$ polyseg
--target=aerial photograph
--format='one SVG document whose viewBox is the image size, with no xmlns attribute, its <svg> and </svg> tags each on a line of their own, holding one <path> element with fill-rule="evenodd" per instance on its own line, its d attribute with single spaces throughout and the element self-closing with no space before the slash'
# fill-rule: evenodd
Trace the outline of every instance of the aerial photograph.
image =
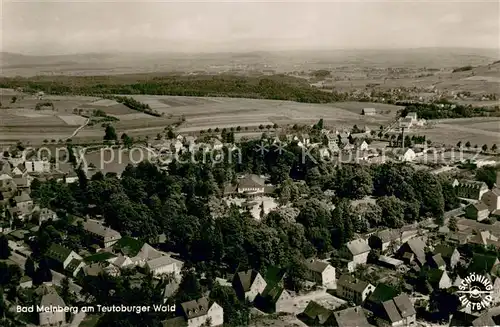
<svg viewBox="0 0 500 327">
<path fill-rule="evenodd" d="M 500 2 L 496 0 L 330 0 L 231 0 L 108 0 L 0 0 L 0 327 L 391 327 L 500 326 Z"/>
</svg>

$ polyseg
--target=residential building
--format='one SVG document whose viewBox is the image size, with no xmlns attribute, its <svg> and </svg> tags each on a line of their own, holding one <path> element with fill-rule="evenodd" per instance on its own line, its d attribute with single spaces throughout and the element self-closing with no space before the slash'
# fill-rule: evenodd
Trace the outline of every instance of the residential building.
<svg viewBox="0 0 500 327">
<path fill-rule="evenodd" d="M 224 324 L 223 313 L 223 308 L 215 302 L 210 301 L 206 298 L 200 298 L 200 299 L 182 303 L 180 307 L 182 314 L 182 316 L 170 319 L 163 322 L 163 326 L 167 327 L 174 326 L 201 327 L 199 326 L 220 326 Z"/>
<path fill-rule="evenodd" d="M 376 115 L 376 111 L 375 108 L 364 108 L 363 110 L 362 108 L 362 113 L 360 114 L 367 116 L 372 116 Z"/>
<path fill-rule="evenodd" d="M 40 326 L 59 326 L 66 323 L 66 313 L 62 310 L 43 310 L 39 312 L 39 322 Z M 55 289 L 51 288 L 47 288 L 45 293 L 42 297 L 39 305 L 47 308 L 54 307 L 60 307 L 64 308 L 66 305 L 62 298 L 58 295 Z"/>
<path fill-rule="evenodd" d="M 415 112 L 409 112 L 406 116 L 405 118 L 409 118 L 413 121 L 411 122 L 416 122 L 418 119 L 417 113 Z"/>
<path fill-rule="evenodd" d="M 13 179 L 10 175 L 6 174 L 0 174 L 0 191 L 4 192 L 8 192 L 13 191 L 16 189 L 16 186 Z"/>
<path fill-rule="evenodd" d="M 250 269 L 250 270 L 239 272 L 234 275 L 232 282 L 232 287 L 234 288 L 235 292 L 240 299 L 246 299 L 251 302 L 253 302 L 256 296 L 260 294 L 266 289 L 267 283 L 258 271 Z"/>
<path fill-rule="evenodd" d="M 367 297 L 363 305 L 367 309 L 375 313 L 379 313 L 382 309 L 382 303 L 393 299 L 401 293 L 395 289 L 391 286 L 383 283 L 379 283 L 376 287 L 372 294 Z"/>
<path fill-rule="evenodd" d="M 29 194 L 24 192 L 20 195 L 13 198 L 16 204 L 16 207 L 21 215 L 22 216 L 29 214 L 32 211 L 33 207 L 33 201 L 29 195 Z"/>
<path fill-rule="evenodd" d="M 416 153 L 412 149 L 408 149 L 399 157 L 399 161 L 400 160 L 404 162 L 410 162 L 414 161 L 416 157 Z"/>
<path fill-rule="evenodd" d="M 22 288 L 31 288 L 33 285 L 32 279 L 29 276 L 25 275 L 23 276 L 22 276 L 19 282 L 19 287 Z"/>
<path fill-rule="evenodd" d="M 164 255 L 157 258 L 147 261 L 145 265 L 147 271 L 155 276 L 159 276 L 163 275 L 172 274 L 176 279 L 180 280 L 181 276 L 181 270 L 183 266 L 183 262 L 174 258 L 169 255 Z"/>
<path fill-rule="evenodd" d="M 329 264 L 325 262 L 315 259 L 309 259 L 306 261 L 306 265 L 308 272 L 306 275 L 308 280 L 316 283 L 323 286 L 333 285 L 336 280 L 335 268 Z"/>
<path fill-rule="evenodd" d="M 364 140 L 358 140 L 360 141 L 355 141 L 355 149 L 359 151 L 367 151 L 369 148 L 369 144 Z"/>
<path fill-rule="evenodd" d="M 353 272 L 355 270 L 356 266 L 362 264 L 366 264 L 369 252 L 371 250 L 369 246 L 367 241 L 362 239 L 357 239 L 352 241 L 351 241 L 346 244 L 341 251 L 341 255 L 345 258 L 349 260 L 348 267 L 349 272 Z"/>
<path fill-rule="evenodd" d="M 54 221 L 58 219 L 58 217 L 56 213 L 50 209 L 46 208 L 40 208 L 42 209 L 37 208 L 39 209 L 38 214 L 39 212 L 39 216 L 38 219 L 40 224 L 45 221 L 52 220 Z"/>
<path fill-rule="evenodd" d="M 442 244 L 435 246 L 433 253 L 436 255 L 439 254 L 445 262 L 447 266 L 451 269 L 454 269 L 460 260 L 460 254 L 456 247 L 451 246 L 443 244 Z"/>
<path fill-rule="evenodd" d="M 377 324 L 382 327 L 387 325 L 394 326 L 412 326 L 416 325 L 416 311 L 407 294 L 404 293 L 395 297 L 391 300 L 386 301 L 382 303 L 383 310 L 381 310 L 381 314 L 377 316 Z"/>
<path fill-rule="evenodd" d="M 500 209 L 500 189 L 498 188 L 492 188 L 494 189 L 488 191 L 481 197 L 481 201 L 487 206 L 489 211 L 493 211 L 498 210 Z"/>
<path fill-rule="evenodd" d="M 382 252 L 386 252 L 386 251 L 390 250 L 391 245 L 398 246 L 401 238 L 401 232 L 397 230 L 385 229 L 372 234 L 368 239 L 368 242 L 371 249 L 378 250 Z"/>
<path fill-rule="evenodd" d="M 343 310 L 333 312 L 333 326 L 344 327 L 354 327 L 352 326 L 361 327 L 368 327 L 372 326 L 368 322 L 364 311 L 361 307 L 357 306 L 355 307 L 347 308 Z"/>
<path fill-rule="evenodd" d="M 454 180 L 453 185 L 455 189 L 457 196 L 463 198 L 467 199 L 480 200 L 485 193 L 488 192 L 488 186 L 483 182 L 466 180 L 462 181 Z"/>
<path fill-rule="evenodd" d="M 50 247 L 46 254 L 50 265 L 54 270 L 62 272 L 66 272 L 73 276 L 73 277 L 77 275 L 81 268 L 83 268 L 85 265 L 82 257 L 75 252 L 65 247 L 58 244 L 53 243 Z"/>
<path fill-rule="evenodd" d="M 438 253 L 429 258 L 428 262 L 430 267 L 442 270 L 446 270 L 447 265 L 442 256 Z"/>
<path fill-rule="evenodd" d="M 482 202 L 476 202 L 478 203 L 473 203 L 466 207 L 465 210 L 465 214 L 467 218 L 475 220 L 479 222 L 488 219 L 489 213 L 490 213 L 487 205 Z"/>
<path fill-rule="evenodd" d="M 426 243 L 424 237 L 416 237 L 411 239 L 402 245 L 397 252 L 397 256 L 407 263 L 416 262 L 419 266 L 423 266 L 426 262 L 426 258 L 425 251 Z"/>
<path fill-rule="evenodd" d="M 440 269 L 434 268 L 425 268 L 427 269 L 422 269 L 420 272 L 423 277 L 427 279 L 434 290 L 441 289 L 446 289 L 451 287 L 452 285 L 452 281 L 446 272 L 446 271 Z"/>
<path fill-rule="evenodd" d="M 25 161 L 24 165 L 28 173 L 49 173 L 51 170 L 51 166 L 50 162 L 42 160 L 36 160 L 34 161 Z"/>
<path fill-rule="evenodd" d="M 401 118 L 399 121 L 399 127 L 402 128 L 408 129 L 412 127 L 414 122 L 411 118 L 407 118 Z"/>
<path fill-rule="evenodd" d="M 337 282 L 337 295 L 354 303 L 358 305 L 362 304 L 373 292 L 375 290 L 375 286 L 365 281 L 360 280 L 353 277 L 349 275 L 342 275 Z"/>
<path fill-rule="evenodd" d="M 28 173 L 26 167 L 22 164 L 20 163 L 12 169 L 12 176 L 16 178 L 22 177 L 26 177 L 27 173 Z"/>
<path fill-rule="evenodd" d="M 268 283 L 262 294 L 257 295 L 254 301 L 256 307 L 261 310 L 268 313 L 273 313 L 284 312 L 292 299 L 291 295 L 279 284 L 272 284 Z"/>
<path fill-rule="evenodd" d="M 88 219 L 83 224 L 83 229 L 94 238 L 95 241 L 102 247 L 106 248 L 111 246 L 115 244 L 121 237 L 120 233 L 108 227 L 105 227 L 101 222 L 94 220 Z"/>
<path fill-rule="evenodd" d="M 331 310 L 314 301 L 310 301 L 307 305 L 303 312 L 297 316 L 302 322 L 309 326 L 333 326 L 333 310 Z"/>
</svg>

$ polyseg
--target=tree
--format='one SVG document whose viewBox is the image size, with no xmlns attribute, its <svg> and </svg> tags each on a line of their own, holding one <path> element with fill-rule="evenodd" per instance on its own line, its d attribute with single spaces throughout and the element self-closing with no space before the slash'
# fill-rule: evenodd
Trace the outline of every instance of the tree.
<svg viewBox="0 0 500 327">
<path fill-rule="evenodd" d="M 497 172 L 495 167 L 488 166 L 484 166 L 476 170 L 476 176 L 475 176 L 477 180 L 483 182 L 487 184 L 489 188 L 492 188 L 496 182 L 497 176 Z"/>
<path fill-rule="evenodd" d="M 276 124 L 273 124 L 273 129 L 277 129 L 279 127 L 278 124 L 274 123 Z"/>
<path fill-rule="evenodd" d="M 450 230 L 451 231 L 457 231 L 458 227 L 457 226 L 457 218 L 455 216 L 451 216 L 453 217 L 450 217 L 448 223 L 448 227 Z"/>
<path fill-rule="evenodd" d="M 34 278 L 35 274 L 35 264 L 33 260 L 30 255 L 30 257 L 28 257 L 25 263 L 25 271 L 26 275 L 32 278 Z"/>
<path fill-rule="evenodd" d="M 465 145 L 465 146 L 468 150 L 471 146 L 471 144 L 468 140 Z"/>
<path fill-rule="evenodd" d="M 16 102 L 18 98 L 17 96 L 12 96 L 11 99 L 11 103 L 16 103 Z"/>
<path fill-rule="evenodd" d="M 456 146 L 456 147 L 461 148 L 462 144 L 462 143 L 463 142 L 459 141 Z"/>
<path fill-rule="evenodd" d="M 482 147 L 482 151 L 485 152 L 489 149 L 488 148 L 487 144 L 484 144 Z"/>
<path fill-rule="evenodd" d="M 491 148 L 492 153 L 493 152 L 496 152 L 497 150 L 497 145 L 495 144 L 493 144 Z"/>
<path fill-rule="evenodd" d="M 10 248 L 8 242 L 6 235 L 2 234 L 0 237 L 0 259 L 4 260 L 9 258 L 9 257 L 11 254 Z"/>
<path fill-rule="evenodd" d="M 260 126 L 258 127 L 260 130 L 264 129 L 264 125 L 260 124 L 262 125 L 258 125 Z"/>
<path fill-rule="evenodd" d="M 40 262 L 39 266 L 36 272 L 35 278 L 34 280 L 35 284 L 41 284 L 45 282 L 49 282 L 52 281 L 52 273 L 50 269 L 49 264 L 46 258 L 42 258 Z"/>
<path fill-rule="evenodd" d="M 198 278 L 195 272 L 191 270 L 185 270 L 183 276 L 182 280 L 179 286 L 179 289 L 175 297 L 180 302 L 184 302 L 194 300 L 200 298 L 202 295 L 202 291 L 201 286 L 198 280 Z"/>
<path fill-rule="evenodd" d="M 114 127 L 110 125 L 107 125 L 105 129 L 105 133 L 104 140 L 111 141 L 117 140 L 117 135 Z"/>
</svg>

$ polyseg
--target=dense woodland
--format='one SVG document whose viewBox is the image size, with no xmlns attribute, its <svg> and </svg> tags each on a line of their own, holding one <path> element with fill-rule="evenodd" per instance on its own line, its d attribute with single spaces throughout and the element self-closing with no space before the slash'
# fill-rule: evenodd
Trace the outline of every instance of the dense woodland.
<svg viewBox="0 0 500 327">
<path fill-rule="evenodd" d="M 435 119 L 463 118 L 480 117 L 496 117 L 500 116 L 500 109 L 498 107 L 474 107 L 470 105 L 465 105 L 453 104 L 445 101 L 434 103 L 410 103 L 400 102 L 396 104 L 406 107 L 401 112 L 401 116 L 404 117 L 410 112 L 416 112 L 418 117 L 421 118 L 430 120 Z"/>
<path fill-rule="evenodd" d="M 125 75 L 124 76 L 88 77 L 80 77 L 58 76 L 53 77 L 43 76 L 28 79 L 22 78 L 0 78 L 0 88 L 22 88 L 27 92 L 34 92 L 43 91 L 49 94 L 68 95 L 89 95 L 98 96 L 114 94 L 143 94 L 158 95 L 227 97 L 286 100 L 309 103 L 324 103 L 345 100 L 347 95 L 341 94 L 324 92 L 309 86 L 306 80 L 280 75 L 262 78 L 252 77 L 240 77 L 228 75 L 210 76 L 175 76 L 167 75 L 163 76 Z"/>
</svg>

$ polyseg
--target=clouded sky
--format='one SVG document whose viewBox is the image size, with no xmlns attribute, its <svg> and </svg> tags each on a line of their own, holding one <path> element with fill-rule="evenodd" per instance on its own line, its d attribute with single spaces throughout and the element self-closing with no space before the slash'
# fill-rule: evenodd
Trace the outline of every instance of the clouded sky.
<svg viewBox="0 0 500 327">
<path fill-rule="evenodd" d="M 459 47 L 500 48 L 500 6 L 498 1 L 389 1 L 343 1 L 339 2 L 285 1 L 272 2 L 258 1 L 230 1 L 164 2 L 140 0 L 132 1 L 74 1 L 70 0 L 52 1 L 39 0 L 23 1 L 1 0 L 3 4 L 0 14 L 2 21 L 1 39 L 2 51 L 42 54 L 115 51 L 128 52 L 171 51 L 236 51 L 335 48 L 364 48 Z"/>
</svg>

